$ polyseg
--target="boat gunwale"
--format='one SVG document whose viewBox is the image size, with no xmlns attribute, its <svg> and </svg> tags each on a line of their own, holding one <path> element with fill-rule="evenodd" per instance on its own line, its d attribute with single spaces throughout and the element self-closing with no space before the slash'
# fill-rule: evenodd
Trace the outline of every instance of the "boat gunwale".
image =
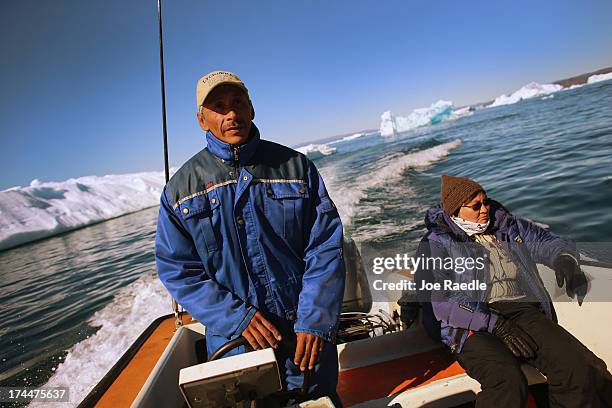
<svg viewBox="0 0 612 408">
<path fill-rule="evenodd" d="M 169 318 L 174 317 L 174 313 L 170 313 L 158 317 L 143 331 L 104 376 L 96 384 L 77 406 L 77 408 L 87 408 L 94 407 L 115 381 L 155 330 L 159 327 L 161 323 Z"/>
</svg>

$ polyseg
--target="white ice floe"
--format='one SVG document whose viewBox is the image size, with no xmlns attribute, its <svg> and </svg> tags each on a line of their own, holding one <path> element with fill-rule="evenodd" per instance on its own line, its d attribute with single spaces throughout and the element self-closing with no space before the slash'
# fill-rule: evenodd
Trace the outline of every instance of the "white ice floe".
<svg viewBox="0 0 612 408">
<path fill-rule="evenodd" d="M 487 107 L 494 107 L 504 105 L 513 104 L 525 99 L 527 99 L 539 96 L 548 95 L 563 89 L 562 85 L 554 84 L 540 84 L 536 82 L 531 82 L 510 95 L 502 95 L 496 98 L 494 102 Z"/>
<path fill-rule="evenodd" d="M 311 159 L 320 158 L 318 157 L 326 156 L 330 155 L 336 152 L 336 148 L 329 146 L 325 144 L 311 144 L 296 148 L 296 150 L 306 155 Z"/>
<path fill-rule="evenodd" d="M 54 374 L 44 386 L 49 387 L 68 387 L 70 403 L 56 403 L 52 406 L 63 407 L 75 407 L 111 368 L 148 325 L 158 317 L 172 312 L 170 297 L 159 280 L 151 274 L 147 274 L 118 292 L 110 304 L 94 314 L 88 323 L 92 326 L 100 328 L 95 334 L 76 344 L 69 350 L 63 362 L 54 370 Z M 32 403 L 30 407 L 42 408 L 49 405 L 44 403 Z"/>
<path fill-rule="evenodd" d="M 35 178 L 28 187 L 16 187 L 0 192 L 0 250 L 88 225 L 157 205 L 165 182 L 163 172 L 145 172 L 123 175 L 91 176 L 75 178 L 60 182 L 41 182 Z"/>
<path fill-rule="evenodd" d="M 576 84 L 572 85 L 569 87 L 563 89 L 565 90 L 570 90 L 583 87 L 586 84 Z"/>
<path fill-rule="evenodd" d="M 467 106 L 462 108 L 454 109 L 451 114 L 446 120 L 452 120 L 459 119 L 459 118 L 472 115 L 474 113 L 474 109 L 470 106 Z"/>
<path fill-rule="evenodd" d="M 366 135 L 366 133 L 355 133 L 355 134 L 343 137 L 342 139 L 335 140 L 331 142 L 327 143 L 330 145 L 333 144 L 337 144 L 349 141 L 354 140 Z"/>
<path fill-rule="evenodd" d="M 355 140 L 361 138 L 365 136 L 370 136 L 379 132 L 375 131 L 375 132 L 365 133 L 356 133 L 352 135 L 346 136 L 340 139 L 329 142 L 327 145 L 332 145 L 339 144 Z"/>
<path fill-rule="evenodd" d="M 355 134 L 349 136 L 345 136 L 342 140 L 341 138 L 342 141 L 347 141 L 356 139 L 361 137 L 365 135 L 365 133 L 355 133 Z"/>
<path fill-rule="evenodd" d="M 593 75 L 588 78 L 587 81 L 588 84 L 604 81 L 612 79 L 612 72 L 609 73 Z"/>
<path fill-rule="evenodd" d="M 441 100 L 428 107 L 416 109 L 406 117 L 396 116 L 390 111 L 385 111 L 381 116 L 380 132 L 382 136 L 387 137 L 419 127 L 434 124 L 440 123 L 452 114 L 453 110 L 453 106 L 452 102 Z"/>
</svg>

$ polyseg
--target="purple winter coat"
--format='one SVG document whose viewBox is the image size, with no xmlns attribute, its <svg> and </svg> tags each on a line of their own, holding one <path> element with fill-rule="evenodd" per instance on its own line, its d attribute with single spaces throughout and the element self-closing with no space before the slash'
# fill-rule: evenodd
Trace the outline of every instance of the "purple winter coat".
<svg viewBox="0 0 612 408">
<path fill-rule="evenodd" d="M 539 302 L 541 311 L 550 319 L 556 322 L 556 316 L 551 299 L 539 275 L 536 264 L 543 264 L 551 268 L 558 255 L 566 253 L 580 259 L 574 242 L 558 236 L 525 219 L 511 214 L 498 202 L 492 201 L 490 212 L 491 223 L 487 233 L 494 234 L 506 253 L 517 267 L 517 280 L 527 296 L 526 301 Z M 422 302 L 424 325 L 430 336 L 443 342 L 453 352 L 459 353 L 470 331 L 492 331 L 497 320 L 498 313 L 489 307 L 486 301 L 489 291 L 467 290 L 434 290 L 425 294 L 428 301 Z M 447 216 L 438 204 L 428 210 L 425 217 L 425 222 L 428 232 L 421 241 L 416 256 L 424 256 L 449 258 L 488 256 L 488 250 L 476 243 Z M 421 269 L 416 272 L 415 280 L 420 287 L 419 281 L 442 282 L 449 279 L 456 283 L 468 283 L 474 280 L 487 281 L 488 273 L 488 261 L 484 269 L 468 268 L 462 273 L 437 268 Z"/>
</svg>

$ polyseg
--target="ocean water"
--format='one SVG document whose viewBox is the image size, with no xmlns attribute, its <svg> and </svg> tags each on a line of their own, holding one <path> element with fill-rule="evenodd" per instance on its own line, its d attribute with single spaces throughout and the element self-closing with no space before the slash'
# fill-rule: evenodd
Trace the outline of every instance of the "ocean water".
<svg viewBox="0 0 612 408">
<path fill-rule="evenodd" d="M 337 150 L 332 154 L 314 159 L 341 214 L 347 233 L 362 245 L 393 246 L 411 252 L 425 230 L 423 220 L 424 212 L 438 201 L 441 174 L 468 176 L 480 182 L 491 197 L 501 202 L 514 213 L 524 216 L 580 243 L 583 253 L 609 263 L 612 258 L 609 245 L 612 230 L 612 80 L 494 108 L 479 110 L 470 115 L 385 138 L 377 132 L 327 143 Z M 80 401 L 145 327 L 157 316 L 170 312 L 170 300 L 154 276 L 153 242 L 155 233 L 156 207 L 0 253 L 0 385 L 70 385 L 72 405 Z M 591 250 L 588 243 L 599 244 L 597 251 Z"/>
<path fill-rule="evenodd" d="M 148 325 L 158 316 L 171 312 L 171 304 L 162 285 L 153 274 L 154 259 L 152 250 L 155 233 L 157 207 L 138 212 L 6 251 L 0 253 L 0 372 L 0 386 L 69 386 L 70 400 L 78 403 Z"/>
<path fill-rule="evenodd" d="M 439 201 L 441 174 L 461 175 L 475 179 L 487 190 L 488 195 L 504 204 L 510 211 L 545 225 L 554 232 L 584 243 L 612 242 L 612 80 L 581 88 L 558 92 L 551 96 L 526 100 L 510 105 L 476 111 L 473 115 L 410 131 L 391 138 L 382 138 L 377 132 L 351 141 L 334 144 L 336 152 L 319 160 L 318 164 L 325 177 L 330 193 L 347 221 L 347 232 L 360 242 L 416 242 L 425 232 L 423 217 L 426 210 Z"/>
</svg>

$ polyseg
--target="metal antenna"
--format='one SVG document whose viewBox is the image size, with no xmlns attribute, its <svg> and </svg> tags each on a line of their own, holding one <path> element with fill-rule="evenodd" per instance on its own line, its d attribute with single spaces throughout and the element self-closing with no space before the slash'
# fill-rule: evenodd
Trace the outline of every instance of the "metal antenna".
<svg viewBox="0 0 612 408">
<path fill-rule="evenodd" d="M 158 0 L 158 14 L 159 36 L 160 64 L 161 89 L 162 101 L 162 111 L 163 131 L 164 153 L 165 182 L 167 183 L 169 180 L 168 146 L 167 133 L 166 110 L 165 89 L 164 67 L 163 44 L 162 17 L 162 11 L 161 0 Z"/>
<path fill-rule="evenodd" d="M 158 14 L 159 36 L 160 62 L 161 93 L 162 97 L 162 112 L 163 132 L 164 154 L 164 160 L 165 180 L 166 184 L 169 180 L 168 140 L 167 135 L 165 88 L 164 66 L 163 47 L 162 15 L 162 7 L 161 0 L 157 0 L 157 7 Z M 176 320 L 175 324 L 177 328 L 182 325 L 182 310 L 180 310 L 178 303 L 173 297 L 172 299 L 172 307 Z"/>
</svg>

